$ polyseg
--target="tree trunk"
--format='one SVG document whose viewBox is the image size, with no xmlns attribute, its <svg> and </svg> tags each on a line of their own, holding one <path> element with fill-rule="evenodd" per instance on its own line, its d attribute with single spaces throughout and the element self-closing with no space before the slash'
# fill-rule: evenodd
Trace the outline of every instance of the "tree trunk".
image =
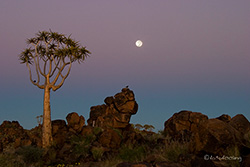
<svg viewBox="0 0 250 167">
<path fill-rule="evenodd" d="M 50 91 L 51 87 L 50 89 L 46 84 L 44 91 L 44 104 L 43 119 L 42 136 L 42 144 L 43 148 L 46 148 L 50 146 L 52 142 L 52 134 L 51 117 L 50 100 Z"/>
</svg>

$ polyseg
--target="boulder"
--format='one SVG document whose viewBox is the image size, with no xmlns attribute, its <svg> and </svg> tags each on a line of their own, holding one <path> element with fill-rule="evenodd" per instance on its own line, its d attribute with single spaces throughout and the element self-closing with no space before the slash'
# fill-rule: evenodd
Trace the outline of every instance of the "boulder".
<svg viewBox="0 0 250 167">
<path fill-rule="evenodd" d="M 250 154 L 250 147 L 249 149 L 250 143 L 250 124 L 246 117 L 244 115 L 240 114 L 237 115 L 230 120 L 229 125 L 230 125 L 234 128 L 240 133 L 240 137 L 242 141 L 244 144 L 245 145 L 241 145 L 240 149 L 243 156 L 244 155 Z M 246 147 L 247 146 L 249 147 Z"/>
<path fill-rule="evenodd" d="M 192 133 L 193 133 L 197 132 L 201 124 L 207 121 L 208 119 L 208 117 L 198 112 L 194 112 L 184 110 L 174 114 L 171 118 L 166 121 L 164 125 L 164 132 L 172 137 L 172 138 L 180 140 L 178 139 L 181 139 L 190 140 Z"/>
<path fill-rule="evenodd" d="M 103 131 L 98 140 L 98 141 L 103 147 L 112 148 L 110 149 L 119 148 L 122 141 L 122 139 L 121 132 L 119 130 L 107 129 Z"/>
<path fill-rule="evenodd" d="M 116 95 L 108 97 L 104 100 L 105 104 L 101 105 L 93 106 L 90 109 L 90 117 L 87 122 L 89 126 L 107 128 L 107 127 L 120 128 L 124 128 L 129 124 L 131 116 L 132 115 L 136 114 L 138 109 L 138 105 L 135 99 L 133 91 L 127 88 L 123 88 L 121 92 L 116 94 Z"/>
<path fill-rule="evenodd" d="M 29 137 L 32 143 L 32 145 L 39 146 L 37 147 L 42 147 L 42 125 L 40 125 L 36 126 L 35 128 L 33 128 L 30 130 L 28 132 Z"/>
<path fill-rule="evenodd" d="M 112 96 L 105 98 L 104 103 L 105 101 L 106 105 L 111 106 L 109 105 L 113 104 L 114 100 L 114 97 Z"/>
<path fill-rule="evenodd" d="M 134 95 L 133 91 L 132 91 L 127 88 L 123 88 L 122 91 L 123 92 L 117 93 L 114 97 L 114 102 L 115 106 L 119 112 L 126 113 L 136 114 L 137 110 L 138 110 L 138 106 L 136 102 L 135 101 Z"/>
<path fill-rule="evenodd" d="M 129 124 L 128 126 L 127 126 L 123 129 L 122 130 L 123 144 L 128 146 L 131 145 L 138 145 L 145 144 L 146 142 L 146 141 L 143 135 L 141 134 L 143 133 L 139 133 L 134 129 L 134 125 Z"/>
<path fill-rule="evenodd" d="M 230 122 L 231 118 L 229 115 L 225 114 L 224 114 L 220 116 L 215 119 L 218 119 L 227 123 Z"/>
<path fill-rule="evenodd" d="M 81 129 L 83 130 L 79 133 L 83 136 L 88 136 L 93 134 L 93 127 L 91 126 L 85 126 Z"/>
<path fill-rule="evenodd" d="M 54 135 L 60 133 L 67 133 L 68 129 L 65 121 L 63 120 L 53 120 L 52 123 L 52 134 Z"/>
<path fill-rule="evenodd" d="M 82 128 L 85 124 L 85 120 L 83 116 L 79 116 L 77 113 L 73 112 L 69 114 L 68 114 L 66 118 L 67 122 L 68 122 L 68 126 L 70 129 L 70 130 L 74 132 L 75 131 L 77 133 L 81 132 Z"/>
<path fill-rule="evenodd" d="M 250 152 L 249 148 L 246 146 L 243 134 L 249 132 L 249 123 L 245 117 L 241 115 L 235 117 L 230 120 L 230 116 L 223 115 L 215 119 L 208 119 L 207 116 L 200 113 L 188 111 L 183 111 L 174 114 L 170 119 L 165 122 L 165 126 L 164 130 L 172 139 L 184 141 L 190 141 L 189 149 L 193 154 L 204 156 L 204 154 L 215 155 L 219 156 L 226 155 L 228 150 L 237 149 L 242 153 L 247 154 Z"/>
<path fill-rule="evenodd" d="M 53 141 L 57 146 L 58 147 L 62 147 L 67 139 L 68 137 L 68 128 L 65 121 L 63 120 L 53 120 L 52 123 L 52 129 Z"/>
<path fill-rule="evenodd" d="M 17 122 L 19 121 L 4 121 L 0 126 L 0 140 L 2 144 L 2 148 L 0 148 L 4 151 L 5 148 L 9 146 L 7 145 L 11 145 L 15 148 L 17 148 L 21 146 L 27 146 L 32 144 L 32 143 L 26 130 L 25 131 L 21 125 Z"/>
<path fill-rule="evenodd" d="M 239 114 L 235 116 L 230 120 L 229 124 L 241 133 L 242 135 L 243 136 L 248 133 L 250 132 L 250 124 L 246 117 L 244 115 L 240 114 Z"/>
<path fill-rule="evenodd" d="M 197 154 L 203 152 L 213 155 L 224 156 L 222 155 L 227 155 L 227 149 L 230 149 L 243 145 L 242 140 L 240 133 L 227 123 L 218 119 L 210 119 L 206 121 L 206 123 L 201 124 L 200 127 L 197 132 L 193 134 L 193 139 L 191 143 L 192 143 L 190 148 L 192 152 L 197 153 Z"/>
<path fill-rule="evenodd" d="M 61 147 L 61 148 L 57 154 L 57 158 L 60 159 L 64 159 L 65 160 L 66 159 L 68 163 L 70 161 L 68 160 L 69 158 L 70 153 L 71 155 L 72 150 L 72 146 L 70 144 L 66 143 Z"/>
</svg>

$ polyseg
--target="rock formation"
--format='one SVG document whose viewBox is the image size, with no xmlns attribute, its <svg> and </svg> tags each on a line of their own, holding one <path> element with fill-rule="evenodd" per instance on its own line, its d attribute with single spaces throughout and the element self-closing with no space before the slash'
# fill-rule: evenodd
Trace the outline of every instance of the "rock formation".
<svg viewBox="0 0 250 167">
<path fill-rule="evenodd" d="M 116 131 L 111 129 L 107 129 L 99 136 L 98 143 L 99 143 L 104 147 L 112 149 L 116 149 L 119 148 L 122 141 L 122 137 L 120 132 L 118 131 Z"/>
<path fill-rule="evenodd" d="M 250 136 L 250 135 L 249 132 L 250 132 L 250 124 L 246 117 L 244 115 L 240 114 L 237 114 L 239 115 L 234 116 L 229 123 L 229 124 L 237 130 L 238 130 L 244 139 L 244 137 L 249 137 L 248 138 L 248 140 Z M 247 136 L 245 135 L 249 135 Z"/>
<path fill-rule="evenodd" d="M 2 149 L 2 151 L 10 145 L 14 146 L 14 148 L 17 148 L 23 146 L 31 145 L 32 143 L 27 132 L 23 128 L 18 122 L 19 121 L 4 121 L 0 126 L 0 152 Z"/>
<path fill-rule="evenodd" d="M 247 146 L 250 146 L 250 141 L 245 140 L 247 132 L 249 132 L 250 128 L 250 124 L 246 118 L 242 115 L 238 115 L 231 119 L 231 117 L 227 115 L 223 115 L 215 119 L 208 119 L 207 116 L 200 113 L 188 111 L 182 111 L 175 114 L 169 119 L 165 122 L 165 127 L 164 131 L 170 136 L 174 139 L 190 141 L 190 151 L 196 154 L 202 154 L 217 155 L 219 156 L 226 155 L 226 151 L 233 149 L 239 149 L 240 152 L 243 153 L 242 149 L 248 154 L 250 150 Z"/>
<path fill-rule="evenodd" d="M 79 116 L 77 113 L 73 112 L 69 114 L 68 114 L 66 118 L 66 119 L 68 123 L 68 127 L 70 128 L 69 130 L 73 131 L 78 133 L 81 132 L 82 129 L 85 124 L 85 120 L 83 116 Z"/>
<path fill-rule="evenodd" d="M 241 147 L 243 145 L 242 140 L 242 139 L 239 132 L 231 126 L 223 121 L 216 119 L 210 119 L 206 122 L 202 124 L 201 124 L 198 130 L 194 133 L 193 134 L 193 139 L 191 143 L 191 151 L 197 154 L 203 152 L 204 152 L 211 155 L 215 155 L 222 156 L 227 154 L 227 150 L 232 149 L 239 146 Z"/>
<path fill-rule="evenodd" d="M 122 92 L 118 93 L 114 96 L 108 97 L 103 101 L 107 104 L 105 104 L 91 107 L 90 112 L 90 117 L 87 122 L 88 122 L 88 125 L 95 127 L 103 127 L 103 128 L 107 127 L 120 128 L 124 128 L 129 124 L 131 115 L 132 115 L 136 114 L 138 109 L 138 105 L 135 99 L 133 91 L 132 91 L 128 88 L 124 88 L 123 87 Z"/>
<path fill-rule="evenodd" d="M 191 134 L 198 131 L 200 125 L 208 120 L 208 118 L 207 116 L 197 112 L 185 111 L 180 111 L 179 113 L 175 113 L 172 117 L 167 120 L 164 125 L 165 127 L 164 131 L 168 133 L 171 137 L 180 140 L 184 139 L 186 140 L 190 140 Z"/>
<path fill-rule="evenodd" d="M 52 128 L 53 142 L 59 147 L 63 146 L 68 136 L 68 131 L 69 127 L 67 126 L 65 121 L 63 120 L 53 120 L 52 123 Z"/>
</svg>

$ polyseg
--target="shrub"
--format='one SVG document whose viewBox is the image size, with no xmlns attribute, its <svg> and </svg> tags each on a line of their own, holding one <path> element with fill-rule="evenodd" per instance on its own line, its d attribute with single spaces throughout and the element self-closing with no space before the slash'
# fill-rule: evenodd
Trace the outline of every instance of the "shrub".
<svg viewBox="0 0 250 167">
<path fill-rule="evenodd" d="M 92 147 L 91 152 L 93 156 L 93 157 L 96 161 L 100 161 L 103 155 L 104 151 L 103 147 Z"/>
<path fill-rule="evenodd" d="M 93 130 L 94 135 L 98 135 L 103 131 L 102 128 L 98 127 L 94 127 Z"/>
<path fill-rule="evenodd" d="M 21 167 L 25 166 L 25 164 L 23 160 L 18 156 L 14 154 L 5 153 L 1 153 L 3 154 L 0 154 L 0 167 Z"/>
<path fill-rule="evenodd" d="M 233 159 L 230 160 L 226 160 L 227 165 L 229 166 L 240 167 L 240 164 L 242 160 L 242 158 L 240 154 L 239 148 L 236 146 L 232 146 L 234 147 L 230 147 L 227 149 L 225 154 L 227 154 L 224 156 L 227 156 Z"/>
<path fill-rule="evenodd" d="M 185 154 L 184 155 L 188 153 L 189 143 L 190 142 L 182 142 L 174 140 L 170 140 L 165 146 L 165 148 L 163 152 L 163 154 L 165 157 L 167 159 L 172 162 L 178 162 L 178 158 L 181 154 Z"/>
<path fill-rule="evenodd" d="M 130 146 L 126 147 L 128 146 L 123 146 L 119 151 L 119 155 L 122 160 L 132 162 L 137 162 L 142 161 L 146 154 L 146 151 L 144 147 L 142 146 L 138 146 L 133 148 Z"/>
<path fill-rule="evenodd" d="M 73 146 L 73 154 L 77 157 L 75 158 L 79 158 L 81 156 L 84 158 L 88 156 L 90 153 L 90 148 L 93 141 L 95 141 L 96 137 L 95 135 L 89 135 L 85 136 L 76 136 L 71 139 L 71 143 Z"/>
<path fill-rule="evenodd" d="M 39 162 L 41 159 L 43 154 L 43 150 L 40 148 L 32 146 L 26 146 L 24 147 L 23 147 L 17 150 L 17 154 L 22 156 L 23 159 L 25 163 L 29 164 L 33 164 Z"/>
</svg>

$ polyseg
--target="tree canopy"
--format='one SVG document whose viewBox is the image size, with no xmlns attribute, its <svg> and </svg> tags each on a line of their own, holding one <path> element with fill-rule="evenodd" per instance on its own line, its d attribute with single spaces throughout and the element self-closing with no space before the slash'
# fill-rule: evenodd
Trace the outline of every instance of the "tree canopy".
<svg viewBox="0 0 250 167">
<path fill-rule="evenodd" d="M 81 46 L 80 43 L 72 39 L 71 35 L 67 37 L 63 34 L 58 33 L 50 31 L 39 31 L 34 38 L 27 39 L 27 43 L 30 47 L 26 48 L 19 56 L 21 63 L 25 63 L 28 67 L 30 75 L 30 79 L 32 83 L 42 89 L 44 89 L 44 85 L 40 85 L 40 77 L 42 76 L 46 78 L 50 78 L 56 73 L 54 79 L 51 83 L 51 86 L 54 91 L 61 87 L 64 81 L 67 77 L 69 75 L 72 63 L 76 61 L 79 63 L 82 63 L 90 53 L 86 48 Z M 37 81 L 32 78 L 32 74 L 31 72 L 30 65 L 32 65 L 35 64 L 35 70 L 37 77 L 36 76 Z M 62 72 L 68 65 L 68 71 L 64 76 Z M 61 82 L 57 85 L 55 85 L 59 78 L 61 76 Z"/>
</svg>

